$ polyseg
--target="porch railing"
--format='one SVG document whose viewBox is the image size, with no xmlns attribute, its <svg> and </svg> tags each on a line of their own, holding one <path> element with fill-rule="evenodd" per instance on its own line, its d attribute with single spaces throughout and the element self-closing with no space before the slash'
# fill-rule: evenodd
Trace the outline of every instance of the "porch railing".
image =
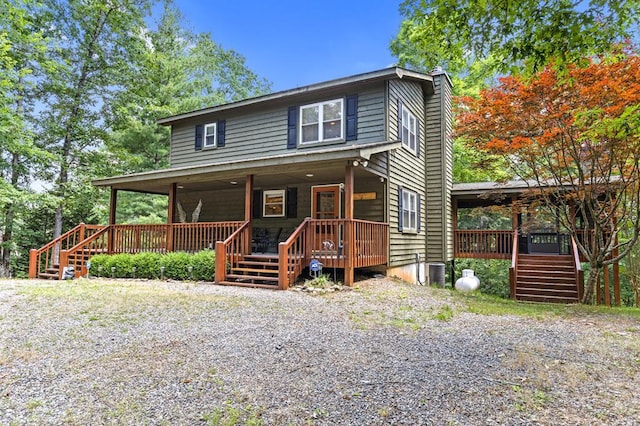
<svg viewBox="0 0 640 426">
<path fill-rule="evenodd" d="M 303 221 L 289 237 L 286 241 L 279 243 L 278 250 L 279 267 L 278 278 L 278 288 L 284 290 L 294 283 L 295 279 L 301 274 L 305 263 L 308 240 L 307 241 L 310 219 L 308 218 Z"/>
<path fill-rule="evenodd" d="M 227 221 L 225 222 L 180 223 L 175 223 L 171 225 L 173 230 L 173 244 L 172 251 L 178 251 L 195 252 L 206 249 L 214 249 L 216 242 L 225 240 L 245 222 L 241 221 Z"/>
<path fill-rule="evenodd" d="M 30 250 L 29 278 L 35 278 L 49 269 L 57 267 L 60 263 L 60 251 L 67 250 L 87 238 L 105 228 L 105 226 L 99 225 L 88 225 L 81 223 L 75 227 L 38 249 L 34 249 Z"/>
<path fill-rule="evenodd" d="M 513 233 L 513 242 L 511 260 L 511 265 L 509 269 L 510 292 L 510 296 L 512 299 L 516 299 L 517 276 L 517 268 L 519 252 L 519 246 L 518 248 L 519 240 L 519 234 L 516 229 Z"/>
<path fill-rule="evenodd" d="M 205 222 L 181 224 L 112 225 L 106 226 L 81 224 L 39 249 L 35 249 L 30 252 L 29 278 L 36 278 L 49 269 L 52 275 L 55 269 L 62 279 L 62 268 L 73 265 L 77 276 L 86 274 L 86 262 L 92 255 L 99 254 L 181 251 L 193 252 L 214 247 L 216 241 L 225 240 L 245 222 L 239 221 L 228 221 L 226 222 Z"/>
<path fill-rule="evenodd" d="M 300 274 L 308 262 L 314 259 L 318 260 L 324 268 L 357 268 L 387 264 L 388 258 L 388 223 L 383 223 L 352 219 L 313 219 L 307 218 L 286 241 L 279 244 L 279 264 L 280 288 L 286 288 L 291 285 Z"/>
<path fill-rule="evenodd" d="M 454 231 L 454 237 L 455 257 L 460 258 L 477 258 L 508 259 L 512 256 L 513 246 L 513 230 L 466 230 L 458 229 Z"/>
<path fill-rule="evenodd" d="M 584 272 L 581 266 L 580 259 L 580 254 L 575 239 L 571 236 L 571 245 L 574 264 L 574 268 L 576 280 L 576 284 L 578 293 L 578 298 L 581 303 L 583 295 L 584 289 Z"/>
<path fill-rule="evenodd" d="M 227 238 L 223 241 L 217 241 L 215 247 L 215 281 L 219 283 L 224 282 L 226 278 L 227 271 L 232 268 L 236 267 L 238 263 L 243 257 L 251 252 L 251 221 L 246 221 Z"/>
</svg>

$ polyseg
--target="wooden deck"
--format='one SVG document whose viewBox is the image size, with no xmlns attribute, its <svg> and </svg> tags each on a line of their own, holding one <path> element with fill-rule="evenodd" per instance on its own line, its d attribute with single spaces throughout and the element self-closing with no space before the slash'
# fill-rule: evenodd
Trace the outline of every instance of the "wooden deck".
<svg viewBox="0 0 640 426">
<path fill-rule="evenodd" d="M 90 257 L 99 253 L 113 254 L 125 253 L 184 251 L 193 252 L 209 248 L 216 250 L 216 282 L 223 284 L 233 284 L 285 289 L 293 283 L 313 257 L 326 267 L 339 268 L 352 272 L 356 268 L 387 264 L 388 255 L 388 224 L 361 220 L 347 219 L 323 220 L 305 219 L 285 242 L 280 243 L 277 254 L 261 256 L 261 259 L 249 259 L 252 254 L 251 221 L 214 222 L 179 224 L 137 225 L 80 225 L 39 249 L 30 250 L 29 277 L 62 279 L 63 270 L 60 266 L 73 266 L 76 277 L 87 274 L 86 264 Z"/>
</svg>

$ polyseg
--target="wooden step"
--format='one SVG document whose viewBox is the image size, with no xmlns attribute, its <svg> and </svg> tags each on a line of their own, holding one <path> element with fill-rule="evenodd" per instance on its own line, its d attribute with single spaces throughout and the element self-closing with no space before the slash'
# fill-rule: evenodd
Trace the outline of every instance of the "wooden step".
<svg viewBox="0 0 640 426">
<path fill-rule="evenodd" d="M 57 273 L 44 272 L 39 274 L 39 278 L 44 279 L 59 279 L 59 274 Z"/>
<path fill-rule="evenodd" d="M 577 296 L 575 297 L 549 296 L 528 295 L 517 295 L 517 300 L 521 301 L 541 303 L 578 303 L 579 301 Z"/>
<path fill-rule="evenodd" d="M 271 262 L 255 261 L 253 260 L 249 261 L 245 260 L 242 260 L 238 261 L 238 265 L 239 264 L 252 266 L 250 265 L 263 265 L 271 267 L 277 267 L 279 263 L 275 262 Z"/>
<path fill-rule="evenodd" d="M 278 283 L 278 276 L 258 276 L 254 275 L 232 274 L 227 274 L 225 278 L 229 279 L 247 281 L 266 281 Z"/>
<path fill-rule="evenodd" d="M 228 281 L 221 281 L 216 284 L 231 286 L 243 287 L 254 288 L 275 289 L 279 289 L 277 283 L 273 284 L 268 284 L 250 283 L 246 282 Z"/>
<path fill-rule="evenodd" d="M 235 272 L 239 272 L 251 274 L 278 274 L 278 269 L 271 269 L 241 268 L 233 267 L 235 268 L 231 268 L 232 272 L 237 273 Z"/>
</svg>

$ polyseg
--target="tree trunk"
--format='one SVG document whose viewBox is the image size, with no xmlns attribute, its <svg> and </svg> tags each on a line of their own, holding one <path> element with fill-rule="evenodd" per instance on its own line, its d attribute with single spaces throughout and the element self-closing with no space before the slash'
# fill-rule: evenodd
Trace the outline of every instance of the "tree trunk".
<svg viewBox="0 0 640 426">
<path fill-rule="evenodd" d="M 598 278 L 600 274 L 602 268 L 596 265 L 591 264 L 589 272 L 587 281 L 585 285 L 583 296 L 581 303 L 586 304 L 593 304 L 595 301 L 596 287 L 598 282 Z"/>
</svg>

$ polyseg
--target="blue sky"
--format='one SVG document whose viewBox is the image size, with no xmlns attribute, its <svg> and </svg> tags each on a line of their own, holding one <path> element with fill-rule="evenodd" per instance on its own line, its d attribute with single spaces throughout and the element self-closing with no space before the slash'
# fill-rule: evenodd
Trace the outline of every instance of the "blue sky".
<svg viewBox="0 0 640 426">
<path fill-rule="evenodd" d="M 401 19 L 398 9 L 399 1 L 387 0 L 299 1 L 281 0 L 246 1 L 238 0 L 175 0 L 190 29 L 197 32 L 210 32 L 213 40 L 227 49 L 232 49 L 245 56 L 248 67 L 261 76 L 272 82 L 272 90 L 278 91 L 391 66 L 396 62 L 389 49 L 389 45 L 399 29 Z"/>
</svg>

